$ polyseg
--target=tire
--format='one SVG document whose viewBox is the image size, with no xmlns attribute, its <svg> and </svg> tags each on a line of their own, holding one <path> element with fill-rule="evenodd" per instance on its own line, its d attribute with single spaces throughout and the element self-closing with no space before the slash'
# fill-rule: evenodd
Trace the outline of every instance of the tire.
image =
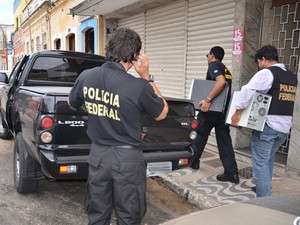
<svg viewBox="0 0 300 225">
<path fill-rule="evenodd" d="M 172 162 L 172 171 L 175 170 L 177 170 L 179 167 L 179 160 L 175 160 L 173 161 Z"/>
<path fill-rule="evenodd" d="M 18 133 L 15 140 L 14 151 L 14 184 L 15 188 L 18 193 L 35 193 L 37 190 L 39 180 L 37 178 L 36 180 L 37 169 L 36 171 L 37 166 L 37 162 L 30 157 L 26 151 L 22 133 Z"/>
<path fill-rule="evenodd" d="M 13 137 L 12 133 L 9 130 L 5 122 L 4 121 L 2 114 L 1 112 L 0 115 L 0 138 L 6 140 L 12 139 Z"/>
</svg>

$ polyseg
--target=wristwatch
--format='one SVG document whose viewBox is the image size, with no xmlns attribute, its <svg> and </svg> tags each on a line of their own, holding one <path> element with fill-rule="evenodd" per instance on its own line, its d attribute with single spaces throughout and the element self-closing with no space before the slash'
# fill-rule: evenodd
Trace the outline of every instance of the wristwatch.
<svg viewBox="0 0 300 225">
<path fill-rule="evenodd" d="M 212 99 L 208 97 L 204 100 L 206 100 L 206 102 L 211 103 Z"/>
<path fill-rule="evenodd" d="M 150 74 L 147 80 L 149 82 L 154 82 L 154 76 Z"/>
</svg>

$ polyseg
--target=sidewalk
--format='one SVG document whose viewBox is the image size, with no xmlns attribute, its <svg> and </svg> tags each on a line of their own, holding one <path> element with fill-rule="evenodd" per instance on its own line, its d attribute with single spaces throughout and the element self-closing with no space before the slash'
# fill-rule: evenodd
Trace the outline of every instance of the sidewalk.
<svg viewBox="0 0 300 225">
<path fill-rule="evenodd" d="M 171 174 L 161 177 L 166 185 L 172 190 L 189 201 L 192 204 L 201 209 L 206 209 L 222 205 L 256 198 L 255 197 L 255 193 L 251 190 L 251 187 L 255 186 L 252 182 L 252 171 L 251 158 L 248 160 L 241 160 L 243 156 L 236 154 L 240 177 L 240 183 L 236 185 L 230 182 L 221 182 L 216 179 L 216 175 L 223 173 L 223 168 L 218 153 L 207 149 L 205 149 L 201 158 L 200 170 L 194 170 L 190 168 L 181 169 L 173 172 Z M 282 175 L 275 174 L 273 177 L 273 195 L 300 193 L 300 183 L 293 179 L 285 177 Z M 274 171 L 279 171 L 283 168 L 274 168 Z"/>
</svg>

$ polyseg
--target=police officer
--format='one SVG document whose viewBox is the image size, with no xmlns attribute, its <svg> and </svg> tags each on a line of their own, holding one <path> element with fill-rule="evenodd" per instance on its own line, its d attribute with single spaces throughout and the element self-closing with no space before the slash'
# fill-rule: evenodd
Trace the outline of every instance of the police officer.
<svg viewBox="0 0 300 225">
<path fill-rule="evenodd" d="M 272 179 L 275 155 L 275 153 L 279 147 L 287 138 L 292 125 L 292 119 L 296 93 L 298 81 L 297 76 L 287 69 L 284 64 L 278 62 L 278 51 L 274 46 L 266 45 L 257 51 L 255 58 L 256 61 L 260 70 L 255 74 L 247 84 L 243 86 L 240 92 L 238 100 L 235 105 L 236 110 L 231 119 L 232 121 L 232 125 L 235 126 L 239 123 L 243 110 L 248 107 L 250 99 L 252 98 L 255 92 L 258 92 L 271 95 L 272 99 L 265 126 L 263 131 L 253 131 L 252 136 L 251 148 L 253 165 L 254 172 L 253 173 L 256 185 L 257 186 L 251 189 L 256 192 L 256 197 L 262 197 L 271 195 L 272 187 Z"/>
<path fill-rule="evenodd" d="M 226 112 L 231 96 L 231 90 L 232 76 L 229 70 L 222 62 L 225 53 L 223 48 L 219 46 L 215 46 L 210 49 L 209 55 L 207 53 L 208 69 L 206 79 L 215 81 L 215 85 L 209 94 L 206 99 L 201 99 L 199 103 L 200 109 L 201 109 L 197 116 L 199 123 L 197 130 L 198 135 L 195 144 L 197 148 L 194 161 L 191 165 L 191 168 L 198 170 L 200 166 L 199 164 L 199 160 L 205 148 L 209 136 L 212 129 L 215 128 L 217 144 L 220 157 L 225 172 L 216 176 L 216 179 L 223 182 L 229 181 L 238 184 L 239 182 L 238 169 L 234 153 L 229 126 L 225 125 Z M 226 103 L 225 112 L 216 112 L 208 111 L 215 97 L 225 88 L 226 82 L 228 83 L 229 89 Z"/>
<path fill-rule="evenodd" d="M 125 28 L 119 28 L 112 35 L 106 46 L 106 62 L 102 66 L 84 71 L 78 78 L 69 95 L 69 104 L 77 109 L 84 104 L 88 113 L 88 126 L 87 133 L 92 142 L 88 161 L 89 167 L 89 173 L 85 203 L 85 207 L 88 215 L 89 225 L 110 225 L 112 208 L 114 208 L 119 225 L 137 225 L 141 223 L 146 211 L 146 167 L 142 151 L 140 147 L 143 141 L 140 121 L 143 114 L 148 114 L 158 121 L 164 119 L 168 112 L 168 106 L 155 84 L 152 77 L 149 73 L 149 66 L 147 56 L 140 53 L 141 43 L 139 35 L 131 29 Z M 133 66 L 141 78 L 136 78 L 126 72 Z"/>
</svg>

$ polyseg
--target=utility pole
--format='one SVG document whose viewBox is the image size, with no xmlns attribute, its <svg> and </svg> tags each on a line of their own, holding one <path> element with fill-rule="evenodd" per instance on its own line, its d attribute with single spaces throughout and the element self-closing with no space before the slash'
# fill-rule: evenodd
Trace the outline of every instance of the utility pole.
<svg viewBox="0 0 300 225">
<path fill-rule="evenodd" d="M 29 37 L 30 38 L 29 43 L 30 49 L 30 53 L 34 52 L 33 51 L 32 40 L 31 30 L 30 17 L 29 11 L 28 2 L 29 1 L 25 0 L 27 10 L 28 18 L 27 17 L 28 23 Z"/>
</svg>

